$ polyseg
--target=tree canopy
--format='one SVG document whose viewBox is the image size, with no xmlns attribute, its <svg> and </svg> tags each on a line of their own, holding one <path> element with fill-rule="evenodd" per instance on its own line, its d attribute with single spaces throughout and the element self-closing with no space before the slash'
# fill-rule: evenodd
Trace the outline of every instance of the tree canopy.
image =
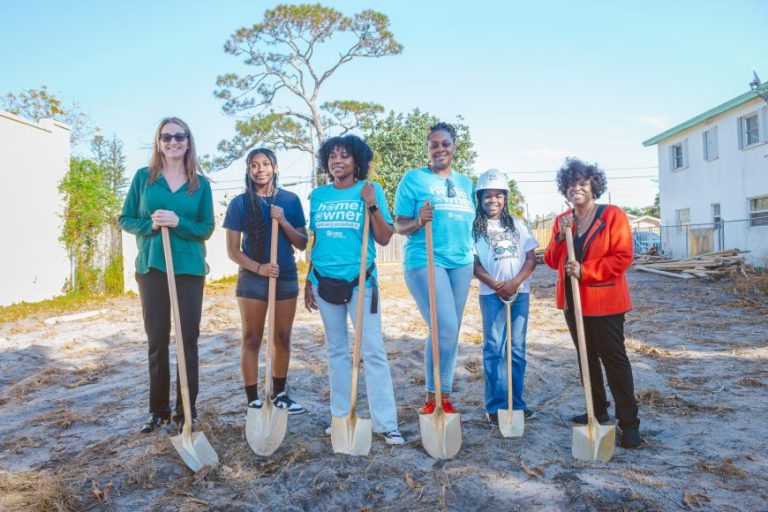
<svg viewBox="0 0 768 512">
<path fill-rule="evenodd" d="M 90 119 L 80 108 L 78 104 L 73 103 L 69 106 L 64 105 L 63 101 L 48 91 L 46 85 L 42 85 L 38 88 L 25 90 L 15 94 L 11 92 L 7 93 L 0 101 L 4 109 L 13 114 L 37 121 L 46 118 L 50 118 L 68 125 L 71 129 L 70 135 L 73 143 L 77 143 L 91 132 Z"/>
<path fill-rule="evenodd" d="M 371 126 L 377 113 L 383 112 L 383 107 L 373 102 L 350 100 L 320 101 L 321 89 L 341 66 L 360 58 L 375 58 L 402 53 L 402 47 L 389 30 L 389 20 L 385 14 L 368 9 L 348 17 L 336 9 L 318 4 L 295 5 L 280 5 L 265 12 L 262 21 L 236 31 L 224 45 L 225 52 L 241 59 L 247 70 L 242 73 L 228 73 L 218 77 L 215 96 L 224 101 L 223 110 L 229 115 L 240 117 L 235 124 L 236 135 L 230 140 L 222 141 L 218 147 L 220 154 L 205 161 L 208 168 L 214 170 L 226 167 L 256 145 L 264 145 L 279 149 L 296 149 L 311 153 L 331 134 L 345 134 L 351 130 Z"/>
</svg>

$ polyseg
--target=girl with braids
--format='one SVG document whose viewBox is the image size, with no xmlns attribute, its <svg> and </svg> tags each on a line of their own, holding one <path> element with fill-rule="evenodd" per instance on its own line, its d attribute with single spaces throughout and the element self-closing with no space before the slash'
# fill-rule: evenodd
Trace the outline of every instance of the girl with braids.
<svg viewBox="0 0 768 512">
<path fill-rule="evenodd" d="M 452 166 L 456 148 L 456 132 L 452 125 L 440 122 L 431 127 L 426 141 L 430 162 L 428 166 L 407 171 L 398 185 L 395 200 L 396 228 L 399 234 L 407 236 L 404 252 L 404 275 L 407 286 L 428 326 L 430 316 L 427 271 L 426 236 L 423 228 L 426 222 L 432 222 L 436 290 L 438 298 L 436 312 L 438 326 L 441 386 L 443 394 L 442 408 L 448 413 L 455 412 L 449 397 L 451 392 L 458 351 L 458 336 L 473 271 L 471 228 L 474 215 L 474 198 L 472 181 L 467 176 L 454 171 Z M 426 403 L 420 412 L 431 415 L 435 407 L 433 366 L 431 336 L 425 339 L 425 375 Z"/>
<path fill-rule="evenodd" d="M 270 277 L 277 277 L 275 312 L 275 341 L 272 396 L 263 398 L 271 400 L 276 407 L 287 409 L 288 414 L 301 414 L 306 410 L 289 397 L 285 389 L 290 356 L 290 340 L 298 293 L 298 279 L 293 247 L 303 250 L 307 244 L 304 213 L 298 196 L 277 186 L 277 162 L 275 154 L 270 149 L 260 148 L 251 151 L 246 157 L 245 192 L 234 198 L 228 207 L 224 223 L 227 233 L 227 249 L 230 259 L 240 266 L 236 289 L 242 324 L 242 341 L 240 361 L 248 407 L 259 408 L 264 404 L 257 395 L 258 369 L 258 355 L 263 337 L 268 301 L 268 285 Z M 276 219 L 278 224 L 278 264 L 269 262 L 272 219 Z"/>
<path fill-rule="evenodd" d="M 527 420 L 536 416 L 523 399 L 524 374 L 526 365 L 525 352 L 529 305 L 529 277 L 536 266 L 535 249 L 539 245 L 523 222 L 511 216 L 508 210 L 509 187 L 507 177 L 499 171 L 492 169 L 479 176 L 476 187 L 477 201 L 476 215 L 472 229 L 475 251 L 474 274 L 480 282 L 479 299 L 483 323 L 484 344 L 483 349 L 485 401 L 486 419 L 495 425 L 498 420 L 498 408 L 507 409 L 506 347 L 507 329 L 511 327 L 512 339 L 513 384 L 513 410 L 523 410 Z M 517 294 L 511 306 L 512 326 L 507 325 L 506 306 L 502 299 L 507 300 Z"/>
</svg>

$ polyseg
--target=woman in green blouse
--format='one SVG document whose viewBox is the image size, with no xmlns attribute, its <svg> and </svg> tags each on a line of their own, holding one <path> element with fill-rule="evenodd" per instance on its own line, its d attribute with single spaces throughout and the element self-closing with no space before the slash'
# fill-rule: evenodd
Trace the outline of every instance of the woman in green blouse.
<svg viewBox="0 0 768 512">
<path fill-rule="evenodd" d="M 170 421 L 169 391 L 170 387 L 169 352 L 171 309 L 160 228 L 169 227 L 172 249 L 193 418 L 197 417 L 195 404 L 198 391 L 198 341 L 205 276 L 208 270 L 205 260 L 205 242 L 212 234 L 214 227 L 213 203 L 210 183 L 202 176 L 196 155 L 194 140 L 187 124 L 174 116 L 160 121 L 154 140 L 149 167 L 139 169 L 134 177 L 120 217 L 121 228 L 137 237 L 138 255 L 136 259 L 136 277 L 139 287 L 145 329 L 148 339 L 148 356 L 150 383 L 149 417 L 141 428 L 141 432 L 148 433 Z M 184 418 L 177 372 L 177 398 L 173 418 L 180 429 Z"/>
</svg>

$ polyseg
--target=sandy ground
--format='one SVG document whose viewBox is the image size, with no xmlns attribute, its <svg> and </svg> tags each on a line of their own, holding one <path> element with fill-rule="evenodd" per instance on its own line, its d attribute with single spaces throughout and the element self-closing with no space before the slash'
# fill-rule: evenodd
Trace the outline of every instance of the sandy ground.
<svg viewBox="0 0 768 512">
<path fill-rule="evenodd" d="M 578 462 L 571 457 L 571 415 L 583 409 L 574 350 L 561 314 L 553 306 L 555 273 L 541 266 L 535 272 L 528 342 L 527 401 L 540 415 L 527 423 L 524 438 L 505 439 L 482 416 L 481 324 L 475 288 L 470 295 L 461 340 L 454 395 L 463 419 L 463 446 L 456 459 L 437 463 L 421 449 L 417 412 L 422 400 L 424 324 L 404 286 L 399 266 L 384 266 L 381 271 L 385 335 L 406 446 L 390 447 L 376 436 L 369 457 L 333 455 L 329 437 L 322 434 L 330 419 L 324 345 L 319 315 L 301 310 L 296 319 L 289 386 L 292 396 L 308 408 L 308 414 L 291 417 L 286 438 L 274 456 L 262 459 L 250 451 L 243 434 L 245 403 L 239 371 L 239 316 L 230 286 L 208 290 L 200 340 L 202 386 L 198 404 L 205 433 L 223 463 L 204 478 L 196 478 L 181 462 L 164 431 L 142 436 L 137 429 L 146 417 L 147 378 L 145 344 L 138 298 L 127 298 L 106 302 L 107 312 L 90 319 L 47 325 L 40 316 L 0 325 L 0 510 L 434 510 L 677 510 L 768 510 L 768 461 L 766 418 L 768 414 L 768 305 L 765 300 L 742 300 L 725 292 L 724 284 L 629 273 L 636 308 L 627 317 L 627 341 L 641 408 L 643 447 L 634 451 L 619 449 L 608 464 Z"/>
</svg>

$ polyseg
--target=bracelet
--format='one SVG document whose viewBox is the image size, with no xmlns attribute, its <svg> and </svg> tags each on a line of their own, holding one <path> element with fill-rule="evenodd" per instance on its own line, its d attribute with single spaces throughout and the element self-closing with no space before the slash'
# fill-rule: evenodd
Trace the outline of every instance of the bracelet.
<svg viewBox="0 0 768 512">
<path fill-rule="evenodd" d="M 421 220 L 420 216 L 417 216 L 417 218 L 416 225 L 419 229 L 423 227 L 423 224 Z"/>
</svg>

